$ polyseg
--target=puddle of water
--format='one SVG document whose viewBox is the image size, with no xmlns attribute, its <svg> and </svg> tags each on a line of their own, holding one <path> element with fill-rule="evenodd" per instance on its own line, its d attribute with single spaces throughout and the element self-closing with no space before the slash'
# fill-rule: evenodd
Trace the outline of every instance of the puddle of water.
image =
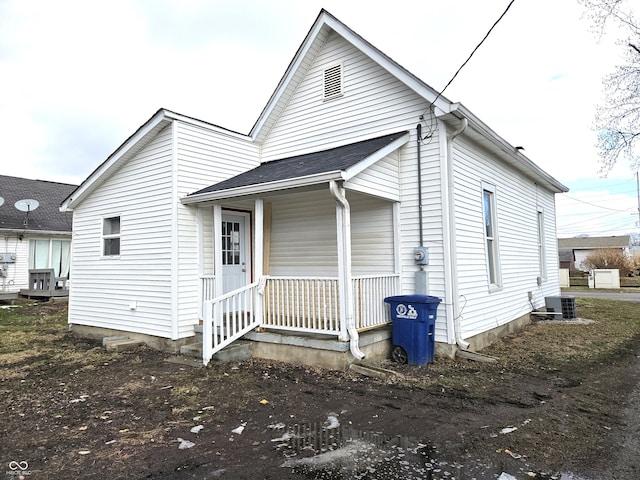
<svg viewBox="0 0 640 480">
<path fill-rule="evenodd" d="M 435 450 L 432 446 L 417 442 L 407 437 L 397 436 L 393 437 L 385 436 L 379 433 L 360 431 L 351 427 L 333 424 L 333 428 L 327 428 L 327 422 L 323 425 L 296 424 L 285 430 L 284 425 L 277 428 L 279 436 L 273 439 L 277 449 L 283 452 L 285 460 L 282 466 L 291 468 L 295 472 L 314 479 L 338 480 L 343 479 L 365 480 L 382 479 L 416 479 L 457 478 L 455 465 L 450 465 L 446 462 L 438 462 L 434 457 Z"/>
<path fill-rule="evenodd" d="M 433 446 L 408 437 L 398 436 L 386 436 L 376 432 L 361 431 L 349 426 L 342 426 L 336 418 L 330 416 L 324 424 L 297 424 L 287 427 L 283 424 L 271 425 L 274 435 L 272 440 L 277 450 L 282 452 L 285 459 L 281 467 L 292 468 L 292 471 L 311 479 L 336 480 L 386 480 L 390 479 L 441 480 L 479 480 L 499 477 L 501 469 L 496 470 L 497 466 L 480 460 L 453 463 L 437 459 L 439 451 Z M 542 480 L 588 480 L 569 473 L 555 474 L 536 472 L 534 478 Z M 531 473 L 523 463 L 522 469 L 510 478 L 531 478 Z"/>
</svg>

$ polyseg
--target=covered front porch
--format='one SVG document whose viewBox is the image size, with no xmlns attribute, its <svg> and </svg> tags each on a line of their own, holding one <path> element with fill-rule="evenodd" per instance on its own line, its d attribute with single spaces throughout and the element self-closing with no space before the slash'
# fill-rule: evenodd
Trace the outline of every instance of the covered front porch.
<svg viewBox="0 0 640 480">
<path fill-rule="evenodd" d="M 203 301 L 202 328 L 202 348 L 203 362 L 207 364 L 213 355 L 243 336 L 257 329 L 261 332 L 278 332 L 307 339 L 303 341 L 292 340 L 292 343 L 312 345 L 313 341 L 322 337 L 348 341 L 351 354 L 359 360 L 364 356 L 360 350 L 359 336 L 364 332 L 389 325 L 390 318 L 384 298 L 393 295 L 398 291 L 399 275 L 388 275 L 351 277 L 351 291 L 345 295 L 352 295 L 352 313 L 350 320 L 346 314 L 346 302 L 341 297 L 340 278 L 263 276 L 259 281 L 220 296 Z M 212 278 L 202 278 L 203 288 Z M 254 336 L 259 341 L 270 337 Z M 280 339 L 275 343 L 284 343 Z"/>
<path fill-rule="evenodd" d="M 390 318 L 384 297 L 399 294 L 401 273 L 398 174 L 399 148 L 408 141 L 408 134 L 402 132 L 325 151 L 264 163 L 255 169 L 190 195 L 181 201 L 197 207 L 200 282 L 199 299 L 203 341 L 202 355 L 205 365 L 216 352 L 253 330 L 324 336 L 348 342 L 351 355 L 358 360 L 365 356 L 359 347 L 359 335 L 363 332 L 389 325 Z"/>
</svg>

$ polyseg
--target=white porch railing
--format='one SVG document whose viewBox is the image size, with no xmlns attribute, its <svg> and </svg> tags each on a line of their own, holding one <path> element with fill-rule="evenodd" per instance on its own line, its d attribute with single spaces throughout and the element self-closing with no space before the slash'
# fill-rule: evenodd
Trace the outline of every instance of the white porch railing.
<svg viewBox="0 0 640 480">
<path fill-rule="evenodd" d="M 215 275 L 211 274 L 205 275 L 200 275 L 200 295 L 199 310 L 198 314 L 200 319 L 204 318 L 204 306 L 206 302 L 215 298 Z"/>
<path fill-rule="evenodd" d="M 208 363 L 214 354 L 260 325 L 262 314 L 262 301 L 261 296 L 263 284 L 256 282 L 216 298 L 204 302 L 203 335 L 203 347 L 202 351 L 204 364 Z"/>
<path fill-rule="evenodd" d="M 368 330 L 391 322 L 390 316 L 388 312 L 388 304 L 384 303 L 384 298 L 395 295 L 399 292 L 399 284 L 400 278 L 398 274 L 392 275 L 383 275 L 361 276 L 352 278 L 354 302 L 354 317 L 358 331 Z"/>
<path fill-rule="evenodd" d="M 202 278 L 203 317 L 203 359 L 206 364 L 215 353 L 256 327 L 339 336 L 341 332 L 338 281 L 338 277 L 286 277 L 274 276 L 264 277 L 263 284 L 257 282 L 214 299 L 214 282 L 212 277 Z M 391 322 L 384 299 L 399 292 L 399 274 L 352 277 L 354 318 L 357 330 L 362 332 Z"/>
<path fill-rule="evenodd" d="M 266 328 L 270 328 L 337 335 L 340 333 L 338 277 L 277 277 L 269 276 L 267 280 L 264 298 L 264 316 L 262 325 Z"/>
<path fill-rule="evenodd" d="M 264 312 L 263 327 L 314 333 L 340 334 L 339 294 L 337 277 L 268 277 L 264 297 Z M 352 277 L 354 303 L 354 316 L 357 330 L 362 331 L 390 323 L 387 304 L 384 303 L 384 298 L 394 295 L 399 291 L 399 274 Z"/>
</svg>

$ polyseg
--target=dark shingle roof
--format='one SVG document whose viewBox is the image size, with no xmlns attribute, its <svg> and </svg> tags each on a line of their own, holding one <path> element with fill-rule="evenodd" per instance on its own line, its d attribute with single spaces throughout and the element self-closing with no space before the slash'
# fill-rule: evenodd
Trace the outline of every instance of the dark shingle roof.
<svg viewBox="0 0 640 480">
<path fill-rule="evenodd" d="M 251 170 L 242 173 L 236 176 L 205 188 L 191 194 L 194 195 L 283 180 L 292 179 L 335 171 L 346 170 L 407 133 L 403 131 L 388 135 L 322 151 L 266 162 Z"/>
<path fill-rule="evenodd" d="M 630 236 L 626 235 L 620 236 L 598 237 L 586 237 L 564 238 L 557 239 L 559 248 L 578 249 L 612 248 L 622 248 L 631 246 Z"/>
<path fill-rule="evenodd" d="M 38 200 L 39 206 L 28 214 L 28 231 L 49 231 L 72 232 L 71 213 L 63 213 L 59 211 L 60 204 L 77 186 L 67 184 L 0 175 L 0 197 L 4 198 L 4 203 L 0 207 L 0 229 L 25 229 L 24 221 L 26 217 L 26 213 L 17 209 L 14 204 L 19 200 L 30 199 Z"/>
</svg>

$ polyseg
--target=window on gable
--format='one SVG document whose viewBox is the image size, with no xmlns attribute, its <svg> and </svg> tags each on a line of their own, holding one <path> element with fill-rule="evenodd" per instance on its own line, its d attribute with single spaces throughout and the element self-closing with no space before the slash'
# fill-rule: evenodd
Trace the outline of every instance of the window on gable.
<svg viewBox="0 0 640 480">
<path fill-rule="evenodd" d="M 342 64 L 338 64 L 324 70 L 323 77 L 323 99 L 328 100 L 340 97 L 343 95 L 343 71 Z"/>
<path fill-rule="evenodd" d="M 103 256 L 116 256 L 120 255 L 120 216 L 115 217 L 111 217 L 103 219 Z"/>
<path fill-rule="evenodd" d="M 539 272 L 540 278 L 544 280 L 547 276 L 546 267 L 546 255 L 544 243 L 545 236 L 544 231 L 544 211 L 540 208 L 538 208 L 537 211 L 538 248 L 539 268 Z"/>
<path fill-rule="evenodd" d="M 500 287 L 500 276 L 499 255 L 497 233 L 496 217 L 495 188 L 491 185 L 483 184 L 482 196 L 485 244 L 487 263 L 487 270 L 490 287 Z"/>
</svg>

